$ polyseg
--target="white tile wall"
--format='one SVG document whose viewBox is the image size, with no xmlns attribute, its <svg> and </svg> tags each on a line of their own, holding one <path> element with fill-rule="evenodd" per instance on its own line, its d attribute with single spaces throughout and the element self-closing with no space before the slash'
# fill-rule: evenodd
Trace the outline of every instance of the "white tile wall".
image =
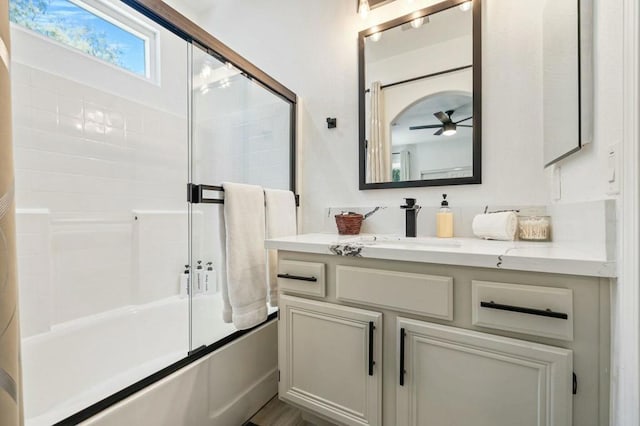
<svg viewBox="0 0 640 426">
<path fill-rule="evenodd" d="M 133 100 L 64 78 L 20 62 L 13 62 L 14 131 L 18 220 L 23 337 L 47 331 L 52 325 L 127 305 L 155 300 L 178 292 L 177 277 L 187 258 L 187 216 L 185 194 L 188 158 L 186 104 L 182 115 L 164 110 L 161 105 L 147 105 L 142 99 Z M 134 223 L 133 210 L 172 211 L 174 221 L 145 221 L 143 237 Z M 157 274 L 164 274 L 164 285 L 150 275 L 148 280 L 139 281 L 138 270 L 141 263 L 146 269 L 154 255 L 163 260 Z"/>
<path fill-rule="evenodd" d="M 133 257 L 136 262 L 133 266 L 133 277 L 132 288 L 135 293 L 134 298 L 137 303 L 144 303 L 168 297 L 179 293 L 179 274 L 189 262 L 187 241 L 184 236 L 188 234 L 188 217 L 184 211 L 142 211 L 134 210 L 133 215 Z M 202 215 L 195 214 L 194 219 L 201 219 Z"/>
<path fill-rule="evenodd" d="M 18 238 L 17 245 L 17 255 L 19 272 L 21 332 L 24 337 L 49 331 L 51 323 L 52 313 L 51 240 L 49 211 L 45 209 L 17 209 L 16 224 Z"/>
</svg>

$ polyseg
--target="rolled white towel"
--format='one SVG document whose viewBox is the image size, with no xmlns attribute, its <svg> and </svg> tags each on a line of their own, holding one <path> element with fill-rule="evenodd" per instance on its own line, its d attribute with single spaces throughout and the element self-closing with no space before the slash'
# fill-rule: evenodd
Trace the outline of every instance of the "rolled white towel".
<svg viewBox="0 0 640 426">
<path fill-rule="evenodd" d="M 480 214 L 475 216 L 472 223 L 473 232 L 477 237 L 485 239 L 513 241 L 515 237 L 517 229 L 518 220 L 517 215 L 513 212 L 500 212 L 496 213 Z"/>
</svg>

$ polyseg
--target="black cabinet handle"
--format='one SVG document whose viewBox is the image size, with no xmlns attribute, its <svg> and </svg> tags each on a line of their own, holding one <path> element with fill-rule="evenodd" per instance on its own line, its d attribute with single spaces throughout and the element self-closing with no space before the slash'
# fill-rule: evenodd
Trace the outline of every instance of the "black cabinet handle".
<svg viewBox="0 0 640 426">
<path fill-rule="evenodd" d="M 375 326 L 371 320 L 369 323 L 369 348 L 368 355 L 369 353 L 368 362 L 368 372 L 369 376 L 373 376 L 373 368 L 375 363 L 373 358 L 373 354 L 374 342 L 373 343 Z"/>
<path fill-rule="evenodd" d="M 405 339 L 406 333 L 404 328 L 400 328 L 400 363 L 399 382 L 400 386 L 404 386 L 405 366 Z"/>
<path fill-rule="evenodd" d="M 317 282 L 317 278 L 312 276 L 313 277 L 309 277 L 301 276 L 286 274 L 277 274 L 277 277 L 280 278 L 290 279 L 297 280 L 313 282 Z"/>
<path fill-rule="evenodd" d="M 493 301 L 488 302 L 481 302 L 481 307 L 487 308 L 528 314 L 568 320 L 568 314 L 559 312 L 555 312 L 550 309 L 543 310 L 516 306 L 510 305 L 498 304 Z"/>
</svg>

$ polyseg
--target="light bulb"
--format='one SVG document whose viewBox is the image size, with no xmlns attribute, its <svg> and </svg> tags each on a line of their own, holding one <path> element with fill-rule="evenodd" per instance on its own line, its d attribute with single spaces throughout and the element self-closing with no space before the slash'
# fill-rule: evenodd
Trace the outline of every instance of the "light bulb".
<svg viewBox="0 0 640 426">
<path fill-rule="evenodd" d="M 443 129 L 444 130 L 442 134 L 445 136 L 451 136 L 456 134 L 457 132 L 457 127 L 454 123 L 450 122 L 444 124 Z"/>
<path fill-rule="evenodd" d="M 363 20 L 367 18 L 368 14 L 369 14 L 370 8 L 368 0 L 360 0 L 358 10 L 358 12 L 360 16 Z"/>
<path fill-rule="evenodd" d="M 464 12 L 465 12 L 470 10 L 472 6 L 472 2 L 471 1 L 467 1 L 459 6 L 459 9 Z"/>
<path fill-rule="evenodd" d="M 382 38 L 382 34 L 381 32 L 377 32 L 373 34 L 369 37 L 373 42 L 377 42 Z"/>
<path fill-rule="evenodd" d="M 414 29 L 420 28 L 424 23 L 424 17 L 420 17 L 420 18 L 413 19 L 410 24 Z"/>
</svg>

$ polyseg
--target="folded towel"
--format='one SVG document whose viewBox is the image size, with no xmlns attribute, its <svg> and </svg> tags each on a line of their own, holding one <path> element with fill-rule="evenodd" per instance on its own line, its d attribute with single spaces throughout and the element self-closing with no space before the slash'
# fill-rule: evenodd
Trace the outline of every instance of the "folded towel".
<svg viewBox="0 0 640 426">
<path fill-rule="evenodd" d="M 297 233 L 296 218 L 296 209 L 295 196 L 292 191 L 269 189 L 265 189 L 266 215 L 266 239 L 296 235 Z M 268 255 L 267 269 L 268 271 L 267 280 L 269 291 L 269 302 L 272 307 L 277 307 L 277 294 L 278 290 L 277 283 L 277 250 L 268 250 L 267 257 Z"/>
<path fill-rule="evenodd" d="M 227 267 L 226 300 L 225 311 L 230 311 L 233 324 L 239 329 L 248 329 L 267 320 L 266 291 L 265 281 L 266 271 L 264 246 L 265 228 L 265 201 L 263 188 L 259 186 L 224 182 L 223 186 L 225 194 L 224 209 L 224 218 L 226 234 L 226 263 Z"/>
<path fill-rule="evenodd" d="M 501 212 L 497 213 L 492 213 L 476 215 L 473 220 L 472 225 L 473 233 L 478 237 L 486 239 L 499 240 L 514 240 L 516 233 L 518 221 L 517 216 L 514 212 Z"/>
</svg>

